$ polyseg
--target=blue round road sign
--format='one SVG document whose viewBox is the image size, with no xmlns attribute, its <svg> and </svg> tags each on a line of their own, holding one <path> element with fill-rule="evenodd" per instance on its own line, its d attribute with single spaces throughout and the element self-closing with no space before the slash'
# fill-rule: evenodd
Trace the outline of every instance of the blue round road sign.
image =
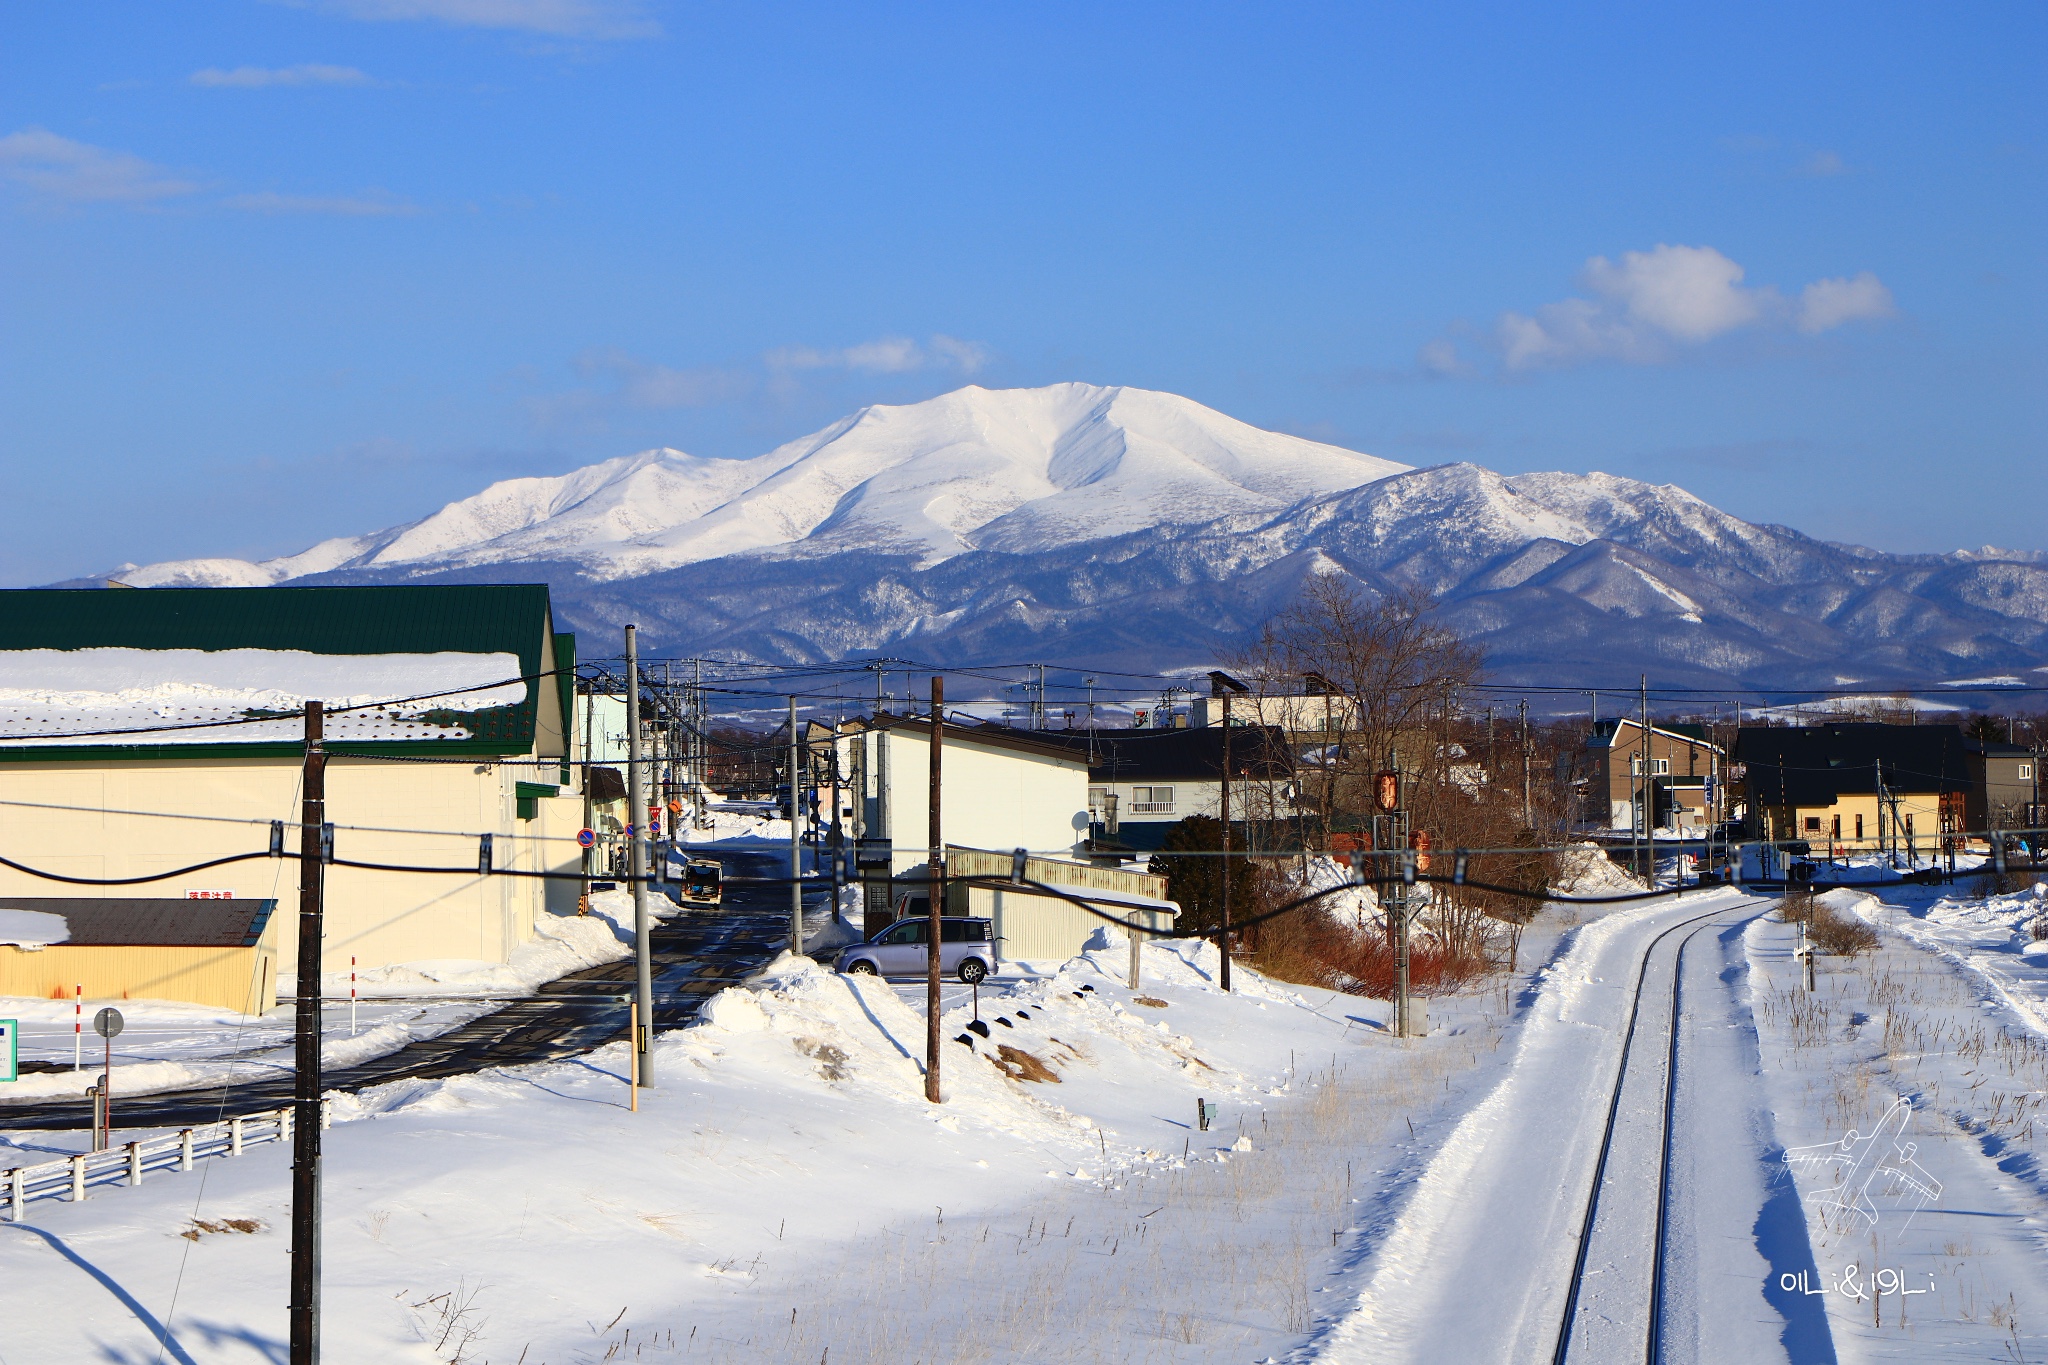
<svg viewBox="0 0 2048 1365">
<path fill-rule="evenodd" d="M 585 848 L 593 847 L 596 841 L 596 837 L 594 831 L 588 828 L 583 828 L 576 837 L 579 845 Z"/>
</svg>

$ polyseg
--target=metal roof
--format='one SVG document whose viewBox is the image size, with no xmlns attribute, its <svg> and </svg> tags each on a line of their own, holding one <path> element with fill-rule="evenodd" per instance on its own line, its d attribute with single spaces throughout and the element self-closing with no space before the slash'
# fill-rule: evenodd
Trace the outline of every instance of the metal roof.
<svg viewBox="0 0 2048 1365">
<path fill-rule="evenodd" d="M 1746 766 L 1746 779 L 1753 802 L 1773 806 L 1829 806 L 1844 794 L 1875 795 L 1880 764 L 1886 790 L 1902 793 L 1962 792 L 1970 785 L 1963 732 L 1955 725 L 1902 726 L 1873 723 L 1844 723 L 1805 727 L 1744 727 L 1739 731 L 1733 758 Z"/>
<path fill-rule="evenodd" d="M 0 908 L 49 913 L 65 918 L 71 937 L 58 946 L 177 946 L 234 947 L 253 946 L 259 941 L 278 902 L 272 899 L 99 898 L 0 898 Z"/>
</svg>

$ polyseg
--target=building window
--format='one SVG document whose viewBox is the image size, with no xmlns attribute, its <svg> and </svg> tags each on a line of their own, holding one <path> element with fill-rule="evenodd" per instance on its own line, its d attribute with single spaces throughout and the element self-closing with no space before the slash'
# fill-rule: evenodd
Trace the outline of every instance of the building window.
<svg viewBox="0 0 2048 1365">
<path fill-rule="evenodd" d="M 1830 837 L 1832 841 L 1839 841 L 1841 837 L 1841 816 L 1837 814 L 1831 817 Z"/>
<path fill-rule="evenodd" d="M 1860 842 L 1864 839 L 1864 819 L 1863 815 L 1859 813 L 1854 818 L 1855 839 Z"/>
<path fill-rule="evenodd" d="M 1138 786 L 1133 789 L 1133 797 L 1130 811 L 1134 814 L 1171 814 L 1174 809 L 1174 788 L 1170 786 Z"/>
<path fill-rule="evenodd" d="M 2031 779 L 2033 775 L 2032 765 L 2028 763 L 2017 764 L 2016 774 L 2017 778 L 2023 780 Z"/>
<path fill-rule="evenodd" d="M 1806 833 L 1818 834 L 1821 829 L 1821 818 L 1817 816 L 1806 816 L 1804 820 L 1804 829 Z"/>
<path fill-rule="evenodd" d="M 1669 758 L 1654 758 L 1649 759 L 1649 771 L 1652 776 L 1669 775 L 1671 770 Z M 1638 755 L 1631 759 L 1631 775 L 1641 776 L 1644 770 L 1642 757 Z"/>
</svg>

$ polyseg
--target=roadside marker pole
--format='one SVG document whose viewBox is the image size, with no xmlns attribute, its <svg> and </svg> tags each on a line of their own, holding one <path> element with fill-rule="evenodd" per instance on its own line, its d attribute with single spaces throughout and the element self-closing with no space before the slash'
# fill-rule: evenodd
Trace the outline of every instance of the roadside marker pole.
<svg viewBox="0 0 2048 1365">
<path fill-rule="evenodd" d="M 942 1103 L 940 1079 L 941 1057 L 940 999 L 941 987 L 941 920 L 945 890 L 945 855 L 942 822 L 943 678 L 935 673 L 931 681 L 931 707 L 929 747 L 928 838 L 929 842 L 927 950 L 927 1054 L 925 1096 L 930 1103 Z"/>
<path fill-rule="evenodd" d="M 82 982 L 75 986 L 74 1055 L 74 1072 L 82 1071 Z"/>
<path fill-rule="evenodd" d="M 313 699 L 306 702 L 300 866 L 300 903 L 296 1015 L 296 1078 L 293 1109 L 292 1230 L 290 1252 L 289 1365 L 318 1365 L 320 1354 L 321 1225 L 320 1161 L 321 1157 L 323 904 L 324 790 L 323 703 Z"/>
<path fill-rule="evenodd" d="M 638 1001 L 629 1001 L 629 1038 L 633 1044 L 629 1049 L 629 1107 L 632 1112 L 637 1112 L 637 1099 L 639 1086 L 639 1052 L 638 1048 L 639 1024 Z"/>
<path fill-rule="evenodd" d="M 633 1026 L 633 1041 L 637 1064 L 636 1087 L 653 1085 L 650 1047 L 653 1012 L 651 958 L 651 924 L 646 883 L 647 865 L 647 802 L 643 790 L 644 773 L 639 695 L 640 677 L 637 660 L 637 626 L 625 626 L 628 745 L 627 810 L 633 823 L 629 840 L 629 870 L 632 878 L 636 936 L 636 988 L 638 1014 Z"/>
<path fill-rule="evenodd" d="M 352 955 L 351 960 L 350 987 L 350 1031 L 352 1037 L 357 1033 L 357 1003 L 358 999 L 357 982 L 357 958 Z"/>
</svg>

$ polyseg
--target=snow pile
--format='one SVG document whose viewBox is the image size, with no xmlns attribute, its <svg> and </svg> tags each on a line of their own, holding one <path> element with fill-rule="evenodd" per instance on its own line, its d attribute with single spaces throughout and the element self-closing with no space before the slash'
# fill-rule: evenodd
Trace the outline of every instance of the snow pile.
<svg viewBox="0 0 2048 1365">
<path fill-rule="evenodd" d="M 47 912 L 0 908 L 0 946 L 12 946 L 34 950 L 48 945 L 67 941 L 70 935 L 67 921 L 63 916 Z"/>
<path fill-rule="evenodd" d="M 1560 870 L 1550 889 L 1560 894 L 1583 897 L 1637 893 L 1645 889 L 1644 883 L 1632 876 L 1611 859 L 1599 844 L 1582 841 L 1559 855 Z"/>
<path fill-rule="evenodd" d="M 1847 890 L 1828 893 L 1821 898 L 1835 907 L 1893 931 L 1963 967 L 1981 980 L 2035 1031 L 2048 1036 L 2048 939 L 2035 938 L 2037 926 L 2048 926 L 2048 882 L 2039 882 L 2025 891 L 1981 898 L 1943 894 L 1926 902 L 1902 888 L 1890 893 L 1896 900 L 1890 904 L 1869 893 Z"/>
<path fill-rule="evenodd" d="M 73 650 L 0 650 L 0 740 L 23 744 L 48 742 L 118 744 L 137 742 L 133 734 L 79 732 L 152 730 L 151 743 L 253 742 L 302 737 L 304 722 L 291 715 L 266 720 L 268 713 L 291 712 L 315 697 L 335 709 L 327 721 L 329 739 L 438 739 L 470 735 L 458 719 L 428 716 L 432 711 L 468 712 L 520 704 L 528 695 L 517 656 L 505 653 L 330 655 L 291 650 L 233 649 L 215 651 L 102 647 Z"/>
<path fill-rule="evenodd" d="M 1349 928 L 1364 929 L 1378 916 L 1379 908 L 1376 893 L 1371 887 L 1348 885 L 1356 880 L 1349 861 L 1327 856 L 1310 858 L 1307 877 L 1299 883 L 1299 894 L 1310 894 L 1334 887 L 1345 887 L 1321 898 L 1315 903 L 1332 922 Z"/>
</svg>

